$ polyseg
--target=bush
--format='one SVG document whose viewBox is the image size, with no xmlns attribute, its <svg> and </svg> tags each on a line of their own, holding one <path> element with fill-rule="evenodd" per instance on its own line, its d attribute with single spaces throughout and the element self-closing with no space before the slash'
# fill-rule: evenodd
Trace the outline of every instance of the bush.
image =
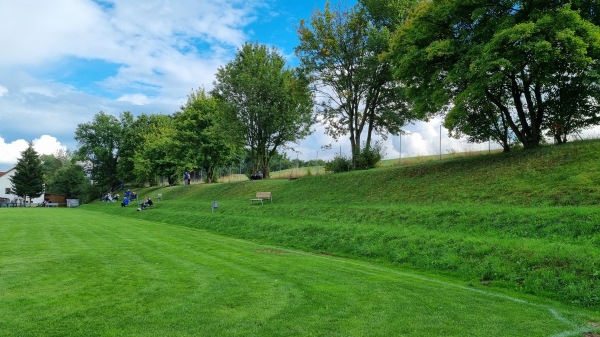
<svg viewBox="0 0 600 337">
<path fill-rule="evenodd" d="M 360 153 L 356 156 L 355 165 L 356 169 L 370 169 L 375 168 L 380 161 L 381 161 L 385 154 L 383 148 L 382 142 L 377 142 L 369 148 L 363 147 Z"/>
<path fill-rule="evenodd" d="M 363 147 L 358 155 L 356 155 L 354 168 L 353 167 L 351 158 L 346 157 L 342 155 L 336 155 L 332 161 L 325 163 L 325 171 L 336 173 L 341 172 L 346 172 L 355 169 L 360 170 L 365 170 L 375 168 L 385 155 L 382 144 L 381 142 L 377 142 L 369 148 Z"/>
<path fill-rule="evenodd" d="M 345 172 L 350 171 L 352 167 L 352 163 L 351 159 L 342 155 L 336 155 L 333 160 L 326 163 L 325 164 L 325 170 L 328 172 L 338 173 L 339 172 Z"/>
</svg>

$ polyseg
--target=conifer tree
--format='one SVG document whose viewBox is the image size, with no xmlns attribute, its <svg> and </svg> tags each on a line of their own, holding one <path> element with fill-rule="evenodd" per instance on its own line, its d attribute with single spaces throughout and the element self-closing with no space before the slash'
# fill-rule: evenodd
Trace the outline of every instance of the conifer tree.
<svg viewBox="0 0 600 337">
<path fill-rule="evenodd" d="M 43 168 L 41 159 L 38 153 L 34 150 L 31 141 L 28 148 L 21 153 L 21 157 L 17 162 L 15 169 L 15 174 L 10 179 L 12 184 L 12 188 L 15 194 L 26 199 L 29 197 L 29 201 L 40 196 L 44 193 L 44 187 Z"/>
</svg>

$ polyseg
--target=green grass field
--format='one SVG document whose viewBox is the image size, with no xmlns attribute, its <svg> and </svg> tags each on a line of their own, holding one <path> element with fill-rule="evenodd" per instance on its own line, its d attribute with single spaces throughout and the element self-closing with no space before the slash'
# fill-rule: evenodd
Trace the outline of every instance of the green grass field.
<svg viewBox="0 0 600 337">
<path fill-rule="evenodd" d="M 2 336 L 424 336 L 577 336 L 593 330 L 594 317 L 591 313 L 549 301 L 508 292 L 471 287 L 449 279 L 376 263 L 280 248 L 213 234 L 206 231 L 78 209 L 34 209 L 2 209 L 2 225 L 0 229 L 0 283 L 2 290 L 0 305 L 0 329 Z"/>
<path fill-rule="evenodd" d="M 0 289 L 4 290 L 0 302 L 0 336 L 180 336 L 495 336 L 600 337 L 600 141 L 589 141 L 506 154 L 499 153 L 380 168 L 375 170 L 281 179 L 138 189 L 140 197 L 163 195 L 153 208 L 140 212 L 135 208 L 97 202 L 74 209 L 0 209 Z M 249 202 L 257 191 L 272 191 L 274 200 L 263 205 Z M 219 208 L 213 213 L 211 203 L 218 200 Z"/>
</svg>

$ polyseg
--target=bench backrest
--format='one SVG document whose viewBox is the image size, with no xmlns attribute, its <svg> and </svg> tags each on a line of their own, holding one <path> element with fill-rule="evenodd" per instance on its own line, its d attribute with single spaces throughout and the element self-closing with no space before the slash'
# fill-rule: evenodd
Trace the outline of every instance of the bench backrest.
<svg viewBox="0 0 600 337">
<path fill-rule="evenodd" d="M 256 198 L 259 199 L 271 199 L 272 197 L 272 193 L 270 192 L 256 192 Z"/>
</svg>

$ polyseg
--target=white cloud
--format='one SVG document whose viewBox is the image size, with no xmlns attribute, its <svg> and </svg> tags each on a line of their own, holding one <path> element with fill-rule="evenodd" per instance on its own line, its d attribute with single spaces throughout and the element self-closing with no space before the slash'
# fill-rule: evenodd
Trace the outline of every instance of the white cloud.
<svg viewBox="0 0 600 337">
<path fill-rule="evenodd" d="M 102 111 L 116 115 L 124 111 L 152 113 L 172 113 L 177 110 L 191 90 L 203 86 L 210 91 L 216 70 L 232 58 L 236 50 L 248 37 L 244 30 L 249 23 L 256 19 L 257 10 L 263 7 L 260 0 L 185 0 L 175 1 L 151 0 L 140 2 L 121 0 L 108 1 L 74 0 L 39 1 L 24 0 L 20 1 L 0 1 L 0 45 L 4 46 L 0 58 L 0 77 L 4 82 L 0 87 L 0 135 L 9 139 L 33 138 L 43 134 L 55 135 L 64 142 L 73 135 L 77 124 L 90 121 L 95 113 Z M 95 74 L 96 69 L 69 68 L 72 60 L 110 65 L 104 76 Z"/>
<path fill-rule="evenodd" d="M 55 97 L 55 96 L 51 89 L 47 87 L 22 87 L 20 91 L 25 94 L 36 94 L 49 97 Z"/>
<path fill-rule="evenodd" d="M 0 137 L 0 165 L 6 166 L 7 165 L 11 167 L 16 163 L 18 158 L 21 156 L 21 152 L 25 150 L 28 146 L 27 141 L 20 139 L 6 144 L 4 139 Z M 0 171 L 4 171 L 2 168 Z"/>
<path fill-rule="evenodd" d="M 68 149 L 59 142 L 57 138 L 49 135 L 43 135 L 39 138 L 33 140 L 33 147 L 36 152 L 41 155 L 43 154 L 48 155 L 56 154 L 59 152 L 65 151 Z"/>
<path fill-rule="evenodd" d="M 0 171 L 5 171 L 13 167 L 21 156 L 21 153 L 28 148 L 29 144 L 25 139 L 20 139 L 7 143 L 4 138 L 0 137 Z M 56 138 L 48 135 L 44 135 L 39 138 L 32 141 L 34 150 L 40 154 L 55 154 L 59 151 L 66 150 L 66 147 L 59 142 Z"/>
<path fill-rule="evenodd" d="M 149 100 L 147 96 L 142 94 L 135 94 L 131 95 L 124 95 L 118 98 L 117 101 L 122 102 L 127 102 L 136 105 L 140 106 L 148 104 Z"/>
</svg>

